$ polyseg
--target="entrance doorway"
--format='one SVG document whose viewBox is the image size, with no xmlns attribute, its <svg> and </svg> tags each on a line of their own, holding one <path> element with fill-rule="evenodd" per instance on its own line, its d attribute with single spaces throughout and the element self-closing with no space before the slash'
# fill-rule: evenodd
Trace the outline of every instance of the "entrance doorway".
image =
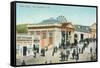
<svg viewBox="0 0 100 68">
<path fill-rule="evenodd" d="M 83 40 L 84 39 L 84 35 L 82 34 L 81 33 L 80 39 Z"/>
<path fill-rule="evenodd" d="M 66 32 L 66 39 L 67 41 L 69 37 L 68 36 L 68 32 Z"/>
<path fill-rule="evenodd" d="M 61 48 L 64 48 L 65 46 L 65 31 L 61 31 L 61 37 L 62 35 L 61 44 Z"/>
<path fill-rule="evenodd" d="M 27 47 L 25 45 L 23 48 L 23 56 L 26 56 L 27 54 Z"/>
</svg>

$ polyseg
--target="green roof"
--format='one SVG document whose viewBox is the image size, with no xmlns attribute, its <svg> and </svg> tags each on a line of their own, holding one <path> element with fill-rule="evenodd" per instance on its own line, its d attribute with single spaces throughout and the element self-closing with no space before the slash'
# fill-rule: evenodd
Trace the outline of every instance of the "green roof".
<svg viewBox="0 0 100 68">
<path fill-rule="evenodd" d="M 50 24 L 59 23 L 59 21 L 53 18 L 49 18 L 49 19 L 44 20 L 40 23 L 43 24 Z"/>
<path fill-rule="evenodd" d="M 86 26 L 80 25 L 75 25 L 75 30 L 81 32 L 86 32 L 86 33 L 91 31 L 90 26 Z"/>
</svg>

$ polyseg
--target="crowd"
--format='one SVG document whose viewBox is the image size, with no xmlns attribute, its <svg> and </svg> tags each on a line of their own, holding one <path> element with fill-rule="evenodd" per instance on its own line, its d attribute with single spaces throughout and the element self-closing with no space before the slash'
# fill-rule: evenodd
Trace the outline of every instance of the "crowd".
<svg viewBox="0 0 100 68">
<path fill-rule="evenodd" d="M 78 42 L 76 39 L 73 45 L 73 47 L 68 46 L 72 44 L 70 44 L 66 45 L 66 49 L 65 47 L 64 49 L 65 46 L 63 45 L 64 46 L 60 45 L 58 46 L 60 47 L 55 46 L 52 51 L 52 56 L 54 56 L 59 50 L 60 52 L 60 53 L 58 57 L 61 59 L 58 61 L 68 61 L 69 59 L 76 60 L 76 63 L 78 61 L 80 57 L 79 54 L 83 54 L 85 49 L 85 47 L 86 49 L 91 42 L 96 42 L 96 39 L 84 39 L 86 40 L 82 40 Z M 37 53 L 39 53 L 39 47 L 34 45 L 33 50 L 34 54 L 34 58 L 38 57 L 37 56 Z M 42 48 L 40 52 L 41 56 L 44 57 L 46 56 L 46 51 L 48 51 L 48 48 Z M 90 56 L 91 61 L 94 60 L 93 54 L 92 50 L 93 52 L 93 49 L 91 47 L 90 50 L 91 58 Z M 83 45 L 81 48 L 77 45 L 79 44 L 82 43 Z M 23 59 L 22 65 L 25 65 L 25 61 Z M 69 55 L 71 55 L 71 58 L 69 58 Z M 44 62 L 47 63 L 47 62 L 48 61 Z M 51 60 L 51 62 L 52 62 L 52 61 Z"/>
</svg>

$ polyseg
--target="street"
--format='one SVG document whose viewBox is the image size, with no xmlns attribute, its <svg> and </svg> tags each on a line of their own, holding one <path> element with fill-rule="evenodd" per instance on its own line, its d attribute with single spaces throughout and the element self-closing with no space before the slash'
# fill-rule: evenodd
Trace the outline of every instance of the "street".
<svg viewBox="0 0 100 68">
<path fill-rule="evenodd" d="M 36 57 L 32 56 L 34 55 L 29 56 L 25 56 L 20 59 L 17 59 L 16 63 L 17 65 L 21 65 L 23 60 L 25 60 L 25 65 L 38 64 L 44 64 L 53 63 L 57 63 L 70 62 L 75 62 L 86 61 L 92 61 L 91 59 L 91 53 L 90 49 L 92 48 L 92 53 L 93 57 L 95 60 L 93 60 L 94 62 L 96 60 L 96 46 L 96 42 L 93 42 L 89 43 L 89 45 L 84 49 L 83 53 L 80 53 L 79 55 L 79 59 L 76 61 L 76 59 L 72 59 L 72 52 L 71 52 L 73 49 L 74 48 L 70 49 L 70 53 L 68 59 L 68 61 L 60 61 L 61 59 L 60 52 L 62 51 L 60 49 L 56 50 L 58 51 L 54 53 L 54 56 L 52 56 L 53 49 L 49 49 L 49 50 L 45 52 L 45 56 L 41 56 L 41 54 L 39 53 L 36 54 Z M 78 48 L 82 49 L 83 44 L 81 43 L 82 44 L 78 44 Z"/>
</svg>

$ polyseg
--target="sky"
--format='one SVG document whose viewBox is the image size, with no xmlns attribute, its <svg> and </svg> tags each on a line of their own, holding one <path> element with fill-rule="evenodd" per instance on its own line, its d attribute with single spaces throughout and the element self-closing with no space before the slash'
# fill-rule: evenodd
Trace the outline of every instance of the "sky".
<svg viewBox="0 0 100 68">
<path fill-rule="evenodd" d="M 16 10 L 16 18 L 17 24 L 23 24 L 34 23 L 32 24 L 36 23 L 40 23 L 42 21 L 52 17 L 56 19 L 58 16 L 65 16 L 68 22 L 72 22 L 72 24 L 78 24 L 89 26 L 93 24 L 95 21 L 96 23 L 96 8 L 94 7 L 87 7 L 73 6 L 69 6 L 55 5 L 51 5 L 39 4 L 35 4 L 21 3 L 17 3 Z"/>
</svg>

